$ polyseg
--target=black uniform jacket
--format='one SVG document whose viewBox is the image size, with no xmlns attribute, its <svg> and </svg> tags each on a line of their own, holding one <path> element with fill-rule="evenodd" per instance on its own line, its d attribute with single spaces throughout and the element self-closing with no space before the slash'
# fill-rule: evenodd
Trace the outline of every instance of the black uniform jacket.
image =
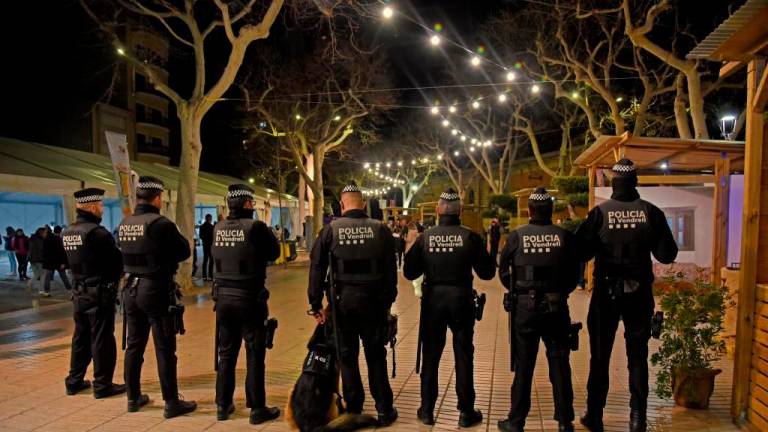
<svg viewBox="0 0 768 432">
<path fill-rule="evenodd" d="M 486 250 L 485 245 L 481 236 L 475 232 L 471 232 L 469 238 L 471 253 L 473 260 L 471 264 L 476 275 L 483 280 L 489 280 L 493 278 L 495 274 L 495 261 Z M 424 235 L 421 234 L 406 254 L 403 269 L 404 274 L 407 279 L 413 280 L 425 273 L 426 269 L 424 239 Z M 438 224 L 441 226 L 457 226 L 461 224 L 459 216 L 455 215 L 440 215 Z"/>
<path fill-rule="evenodd" d="M 557 268 L 557 273 L 558 285 L 563 287 L 568 294 L 575 289 L 580 277 L 580 264 L 584 257 L 583 247 L 579 243 L 578 239 L 573 233 L 566 231 L 564 240 L 565 246 L 566 264 L 565 268 Z M 499 277 L 503 285 L 510 291 L 511 283 L 515 279 L 514 268 L 512 264 L 515 254 L 520 246 L 520 239 L 518 231 L 514 230 L 508 235 L 506 244 L 501 253 L 499 264 Z M 551 219 L 538 219 L 532 218 L 528 223 L 536 225 L 552 225 Z"/>
<path fill-rule="evenodd" d="M 100 226 L 90 231 L 85 241 L 95 261 L 94 268 L 98 269 L 102 281 L 107 282 L 116 282 L 121 278 L 123 267 L 123 262 L 122 255 L 111 233 L 104 226 Z M 78 209 L 77 214 L 76 223 L 91 223 L 100 224 L 101 219 L 91 213 Z"/>
<path fill-rule="evenodd" d="M 318 238 L 315 242 L 310 255 L 311 259 L 308 292 L 308 297 L 312 310 L 322 310 L 322 302 L 327 286 L 325 282 L 329 264 L 329 253 L 331 249 L 333 238 L 333 232 L 329 223 L 320 232 Z M 395 240 L 389 228 L 382 223 L 380 230 L 380 235 L 385 248 L 388 252 L 384 254 L 382 290 L 383 308 L 388 309 L 397 297 L 397 278 L 396 245 Z M 341 216 L 347 218 L 369 218 L 364 210 L 349 210 Z"/>
<path fill-rule="evenodd" d="M 165 218 L 161 218 L 152 223 L 149 228 L 147 234 L 150 238 L 154 240 L 160 250 L 158 254 L 163 260 L 162 266 L 170 277 L 174 275 L 179 265 L 177 264 L 191 257 L 191 251 L 189 242 L 179 231 L 176 225 L 169 219 Z M 138 204 L 133 213 L 137 215 L 148 213 L 154 213 L 159 214 L 159 209 L 149 204 Z"/>
<path fill-rule="evenodd" d="M 266 276 L 266 266 L 268 262 L 276 260 L 280 255 L 280 246 L 277 239 L 270 228 L 263 221 L 255 221 L 248 234 L 248 242 L 256 247 L 257 252 L 257 256 L 255 257 L 256 263 L 260 268 L 262 273 L 257 279 L 263 281 Z M 227 218 L 228 220 L 239 219 L 253 219 L 253 211 L 242 209 L 231 209 L 230 213 Z M 213 232 L 211 235 L 211 242 L 213 242 Z"/>
</svg>

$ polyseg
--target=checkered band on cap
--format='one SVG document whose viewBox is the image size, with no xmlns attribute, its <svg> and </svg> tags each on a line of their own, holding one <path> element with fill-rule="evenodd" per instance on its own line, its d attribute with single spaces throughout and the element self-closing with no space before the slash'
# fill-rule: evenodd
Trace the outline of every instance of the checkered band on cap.
<svg viewBox="0 0 768 432">
<path fill-rule="evenodd" d="M 528 197 L 529 201 L 547 201 L 552 199 L 552 196 L 547 192 L 543 192 L 545 193 L 533 193 Z"/>
<path fill-rule="evenodd" d="M 623 160 L 615 164 L 612 168 L 613 171 L 620 173 L 628 173 L 635 172 L 636 170 L 635 166 L 631 161 L 627 160 Z"/>
<path fill-rule="evenodd" d="M 148 181 L 139 181 L 137 185 L 138 190 L 139 189 L 164 191 L 164 185 L 160 183 L 156 182 Z"/>
<path fill-rule="evenodd" d="M 440 197 L 441 200 L 450 201 L 456 201 L 460 199 L 460 197 L 458 193 L 451 191 L 446 191 L 441 194 Z"/>
<path fill-rule="evenodd" d="M 256 197 L 252 191 L 244 189 L 237 189 L 235 190 L 231 190 L 227 192 L 227 198 L 239 198 L 244 197 L 252 200 Z"/>
<path fill-rule="evenodd" d="M 355 184 L 349 184 L 342 189 L 342 193 L 359 192 L 361 192 L 360 188 Z"/>
<path fill-rule="evenodd" d="M 102 200 L 104 195 L 86 195 L 88 196 L 77 197 L 75 198 L 75 202 L 80 204 L 103 201 Z"/>
</svg>

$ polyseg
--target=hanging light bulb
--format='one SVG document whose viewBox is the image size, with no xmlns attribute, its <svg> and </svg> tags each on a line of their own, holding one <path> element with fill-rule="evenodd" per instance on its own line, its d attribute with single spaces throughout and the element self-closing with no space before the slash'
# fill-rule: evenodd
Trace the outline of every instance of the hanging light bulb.
<svg viewBox="0 0 768 432">
<path fill-rule="evenodd" d="M 579 97 L 579 93 L 577 91 L 573 91 L 575 92 L 572 92 L 571 96 L 573 99 L 577 99 Z"/>
<path fill-rule="evenodd" d="M 462 142 L 466 141 L 466 136 L 462 135 L 460 138 L 460 139 Z"/>
<path fill-rule="evenodd" d="M 416 165 L 417 161 L 415 159 L 411 161 L 412 166 L 413 165 Z"/>
<path fill-rule="evenodd" d="M 391 167 L 391 163 L 389 162 L 387 162 L 385 166 L 388 168 L 389 168 Z"/>
<path fill-rule="evenodd" d="M 452 105 L 452 106 L 449 107 L 449 112 L 451 113 L 455 113 L 456 111 L 456 107 Z"/>
<path fill-rule="evenodd" d="M 390 19 L 392 18 L 394 14 L 394 10 L 389 6 L 387 6 L 383 8 L 382 12 L 382 16 L 386 19 Z"/>
<path fill-rule="evenodd" d="M 476 100 L 472 102 L 472 106 L 474 109 L 478 109 L 480 108 L 480 104 L 479 101 Z"/>
<path fill-rule="evenodd" d="M 475 151 L 475 147 L 473 146 L 471 147 L 470 148 L 470 152 L 474 152 Z"/>
<path fill-rule="evenodd" d="M 492 144 L 491 140 L 487 140 L 484 145 L 487 147 L 490 147 Z"/>
<path fill-rule="evenodd" d="M 430 41 L 431 45 L 436 46 L 440 45 L 441 39 L 438 35 L 434 34 L 430 39 Z"/>
<path fill-rule="evenodd" d="M 506 75 L 506 80 L 510 82 L 515 80 L 516 79 L 516 75 L 513 71 L 509 71 Z"/>
<path fill-rule="evenodd" d="M 431 106 L 430 112 L 434 115 L 438 114 L 439 112 L 439 107 L 437 106 L 433 106 L 432 108 Z"/>
<path fill-rule="evenodd" d="M 531 92 L 535 94 L 538 94 L 540 91 L 541 90 L 539 85 L 538 84 L 534 84 L 531 88 Z"/>
<path fill-rule="evenodd" d="M 443 156 L 443 154 L 438 154 L 436 158 L 438 159 L 436 160 L 442 160 Z"/>
<path fill-rule="evenodd" d="M 456 135 L 458 134 L 458 130 L 456 129 L 452 129 L 451 132 L 452 135 Z"/>
<path fill-rule="evenodd" d="M 369 162 L 365 162 L 364 164 L 364 168 L 366 169 L 370 168 L 370 164 Z"/>
<path fill-rule="evenodd" d="M 377 169 L 380 168 L 380 163 L 376 163 L 375 166 Z"/>
<path fill-rule="evenodd" d="M 444 127 L 448 127 L 450 124 L 450 122 L 446 119 L 445 118 L 442 122 L 442 126 Z"/>
<path fill-rule="evenodd" d="M 507 98 L 506 94 L 504 93 L 502 93 L 498 95 L 498 101 L 502 103 L 505 102 L 506 102 Z"/>
<path fill-rule="evenodd" d="M 458 150 L 455 150 L 453 154 L 454 154 L 454 156 L 458 157 L 460 153 Z"/>
<path fill-rule="evenodd" d="M 479 66 L 481 62 L 480 57 L 476 56 L 473 56 L 470 61 L 470 64 L 471 62 L 472 66 L 477 67 Z"/>
<path fill-rule="evenodd" d="M 397 164 L 398 167 L 402 167 L 403 165 L 403 161 L 398 161 Z"/>
</svg>

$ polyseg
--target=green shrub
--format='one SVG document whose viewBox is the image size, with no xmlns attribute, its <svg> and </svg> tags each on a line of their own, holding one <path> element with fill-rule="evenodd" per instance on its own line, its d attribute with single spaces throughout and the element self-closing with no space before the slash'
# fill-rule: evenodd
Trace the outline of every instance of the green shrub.
<svg viewBox="0 0 768 432">
<path fill-rule="evenodd" d="M 565 200 L 573 207 L 588 207 L 589 201 L 589 196 L 588 192 L 581 192 L 579 193 L 573 193 L 565 195 Z"/>
<path fill-rule="evenodd" d="M 573 194 L 577 193 L 588 192 L 589 186 L 588 176 L 560 176 L 552 178 L 552 187 L 558 190 L 560 194 Z"/>
<path fill-rule="evenodd" d="M 498 213 L 496 209 L 490 208 L 492 209 L 486 209 L 481 212 L 481 216 L 484 218 L 494 218 L 498 216 Z"/>
<path fill-rule="evenodd" d="M 583 219 L 576 218 L 578 219 L 565 220 L 559 224 L 562 228 L 567 230 L 571 232 L 575 232 L 575 231 L 583 221 Z"/>
<path fill-rule="evenodd" d="M 501 209 L 509 213 L 513 214 L 517 214 L 517 199 L 515 196 L 503 194 L 495 194 L 489 196 L 489 205 L 492 207 L 496 207 Z"/>
<path fill-rule="evenodd" d="M 559 200 L 554 202 L 553 208 L 555 212 L 559 212 L 564 211 L 567 209 L 567 203 L 564 201 Z"/>
</svg>

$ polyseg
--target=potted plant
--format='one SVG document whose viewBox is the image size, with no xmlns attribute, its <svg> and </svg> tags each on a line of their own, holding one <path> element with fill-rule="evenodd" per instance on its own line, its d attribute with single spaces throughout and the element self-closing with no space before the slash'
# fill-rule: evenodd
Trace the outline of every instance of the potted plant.
<svg viewBox="0 0 768 432">
<path fill-rule="evenodd" d="M 719 359 L 724 348 L 724 342 L 716 337 L 723 329 L 723 320 L 726 302 L 727 290 L 711 283 L 699 274 L 691 281 L 684 280 L 681 272 L 671 272 L 655 285 L 657 293 L 660 297 L 660 305 L 665 317 L 661 333 L 661 347 L 651 358 L 652 365 L 660 367 L 657 373 L 656 390 L 657 395 L 662 398 L 673 397 L 677 405 L 697 409 L 707 409 L 714 387 L 714 379 L 722 370 L 712 368 L 713 362 Z"/>
</svg>

